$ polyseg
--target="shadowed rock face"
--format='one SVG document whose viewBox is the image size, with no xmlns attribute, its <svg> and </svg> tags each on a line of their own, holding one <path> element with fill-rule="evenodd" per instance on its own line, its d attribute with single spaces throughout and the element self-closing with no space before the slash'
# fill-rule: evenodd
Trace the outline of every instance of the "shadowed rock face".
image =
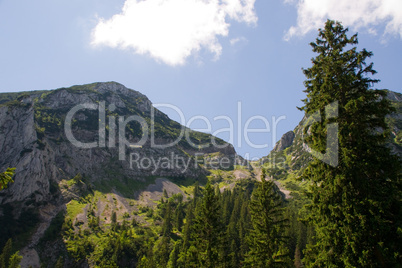
<svg viewBox="0 0 402 268">
<path fill-rule="evenodd" d="M 292 145 L 293 141 L 295 137 L 295 133 L 292 131 L 290 131 L 286 133 L 281 137 L 280 141 L 277 142 L 273 150 L 276 152 L 282 151 L 283 150 L 287 148 Z"/>
<path fill-rule="evenodd" d="M 64 200 L 58 189 L 58 185 L 62 179 L 68 180 L 80 173 L 91 185 L 104 181 L 117 180 L 136 180 L 144 182 L 148 176 L 175 177 L 198 177 L 207 173 L 196 161 L 195 155 L 209 154 L 218 152 L 233 160 L 237 156 L 233 146 L 218 138 L 214 138 L 219 148 L 211 144 L 211 135 L 190 130 L 171 120 L 168 116 L 156 109 L 153 110 L 152 104 L 145 95 L 114 82 L 77 86 L 48 91 L 4 94 L 0 94 L 0 172 L 9 167 L 16 167 L 15 181 L 7 190 L 0 192 L 0 204 L 15 202 L 57 202 L 61 204 L 69 200 Z M 64 125 L 67 113 L 78 104 L 96 105 L 105 102 L 106 122 L 104 144 L 93 148 L 81 148 L 74 146 L 66 136 Z M 167 144 L 177 140 L 182 129 L 189 131 L 190 142 L 183 138 L 174 145 L 164 148 L 155 148 L 151 143 L 150 132 L 142 147 L 126 145 L 123 149 L 119 148 L 119 117 L 124 120 L 131 116 L 142 117 L 151 128 L 152 113 L 154 114 L 155 144 Z M 99 110 L 81 109 L 74 115 L 71 128 L 75 139 L 81 142 L 100 142 L 102 138 L 99 129 Z M 141 125 L 135 122 L 127 124 L 125 131 L 125 137 L 129 143 L 136 143 L 142 136 Z M 115 117 L 116 131 L 112 133 L 109 120 Z M 130 154 L 135 155 L 136 163 L 130 163 Z M 164 160 L 166 165 L 157 164 L 158 160 Z M 122 151 L 126 160 L 119 160 Z M 140 159 L 150 159 L 142 163 Z M 179 163 L 173 163 L 177 158 Z M 201 148 L 201 144 L 208 145 Z"/>
</svg>

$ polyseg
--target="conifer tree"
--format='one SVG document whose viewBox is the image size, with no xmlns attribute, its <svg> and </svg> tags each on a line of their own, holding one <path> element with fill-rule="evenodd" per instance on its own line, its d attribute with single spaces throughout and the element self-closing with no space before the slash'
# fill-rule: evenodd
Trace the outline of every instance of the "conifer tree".
<svg viewBox="0 0 402 268">
<path fill-rule="evenodd" d="M 156 246 L 156 250 L 155 255 L 154 257 L 155 261 L 159 267 L 167 267 L 167 266 L 172 248 L 171 240 L 173 224 L 172 226 L 172 202 L 168 201 L 164 216 L 161 232 L 162 237 L 161 238 Z"/>
<path fill-rule="evenodd" d="M 181 240 L 178 240 L 175 244 L 172 251 L 171 252 L 169 256 L 169 260 L 167 266 L 169 268 L 175 268 L 179 267 L 178 260 L 179 256 L 179 252 L 181 248 Z"/>
<path fill-rule="evenodd" d="M 240 219 L 238 223 L 239 236 L 240 244 L 240 255 L 243 259 L 249 249 L 247 239 L 251 221 L 250 217 L 249 206 L 249 202 L 244 201 L 241 208 Z"/>
<path fill-rule="evenodd" d="M 112 230 L 117 231 L 119 226 L 118 227 L 117 219 L 117 215 L 115 211 L 113 211 L 111 217 L 111 226 Z"/>
<path fill-rule="evenodd" d="M 314 113 L 321 115 L 312 125 L 304 130 L 308 146 L 315 151 L 328 156 L 325 162 L 317 158 L 310 163 L 301 178 L 310 181 L 308 196 L 311 200 L 309 222 L 316 227 L 316 243 L 307 247 L 305 259 L 308 267 L 396 267 L 397 263 L 401 266 L 400 242 L 402 238 L 400 230 L 401 222 L 401 186 L 399 174 L 400 162 L 385 145 L 388 135 L 385 116 L 393 111 L 386 97 L 386 91 L 370 89 L 377 81 L 370 76 L 376 73 L 373 69 L 373 63 L 366 63 L 367 59 L 372 56 L 372 52 L 365 50 L 357 51 L 357 34 L 347 37 L 347 30 L 338 22 L 327 20 L 324 29 L 320 29 L 316 42 L 311 43 L 314 52 L 319 54 L 312 59 L 313 67 L 303 70 L 307 78 L 305 82 L 307 97 L 302 108 L 308 116 Z M 329 138 L 334 125 L 339 129 L 335 134 L 338 140 Z"/>
<path fill-rule="evenodd" d="M 113 211 L 112 214 L 111 218 L 111 222 L 112 224 L 116 224 L 117 222 L 117 216 L 115 211 Z"/>
<path fill-rule="evenodd" d="M 182 252 L 186 251 L 189 248 L 191 239 L 191 232 L 193 224 L 194 218 L 194 211 L 193 204 L 190 204 L 187 209 L 186 218 L 186 223 L 183 229 L 183 245 Z"/>
<path fill-rule="evenodd" d="M 2 251 L 2 254 L 0 256 L 0 263 L 1 267 L 8 267 L 10 256 L 11 258 L 12 246 L 12 239 L 9 239 L 6 243 Z"/>
<path fill-rule="evenodd" d="M 183 204 L 180 202 L 176 208 L 175 211 L 175 225 L 178 231 L 180 231 L 182 230 L 184 215 L 183 208 Z"/>
<path fill-rule="evenodd" d="M 218 266 L 219 262 L 220 240 L 223 233 L 222 230 L 220 207 L 219 200 L 215 193 L 214 189 L 209 181 L 205 187 L 204 195 L 196 210 L 193 229 L 194 228 L 193 234 L 194 236 L 193 245 L 197 248 L 199 265 L 202 267 L 213 268 Z"/>
<path fill-rule="evenodd" d="M 249 238 L 249 249 L 245 262 L 245 267 L 287 267 L 290 260 L 286 246 L 286 237 L 284 236 L 287 220 L 283 218 L 284 210 L 282 206 L 281 198 L 274 188 L 274 181 L 265 179 L 265 172 L 263 172 L 260 182 L 253 192 L 249 207 L 251 215 L 253 229 L 250 231 Z"/>
<path fill-rule="evenodd" d="M 19 254 L 18 250 L 17 252 L 12 255 L 10 259 L 8 268 L 19 268 L 21 267 L 20 263 L 23 257 L 20 255 Z"/>
<path fill-rule="evenodd" d="M 199 183 L 197 180 L 194 185 L 193 194 L 193 203 L 196 203 L 197 202 L 199 197 L 201 196 L 201 192 L 200 188 Z"/>
<path fill-rule="evenodd" d="M 195 247 L 191 248 L 191 244 L 193 240 L 194 235 L 192 234 L 194 218 L 194 202 L 190 202 L 186 210 L 186 222 L 183 228 L 182 241 L 183 241 L 180 246 L 180 251 L 177 262 L 177 268 L 186 267 L 197 267 L 197 263 L 196 256 L 198 254 L 193 254 Z"/>
<path fill-rule="evenodd" d="M 163 235 L 159 242 L 156 246 L 156 251 L 154 257 L 156 263 L 158 267 L 167 267 L 167 264 L 169 260 L 169 256 L 171 252 L 172 249 L 170 241 L 170 237 L 164 236 Z"/>
<path fill-rule="evenodd" d="M 165 214 L 162 227 L 162 236 L 166 237 L 170 237 L 172 233 L 172 220 L 171 205 L 169 202 L 165 213 Z"/>
<path fill-rule="evenodd" d="M 165 188 L 163 191 L 163 196 L 164 198 L 168 198 L 169 197 L 167 192 Z"/>
<path fill-rule="evenodd" d="M 0 267 L 15 268 L 21 267 L 19 265 L 22 259 L 22 256 L 20 256 L 18 251 L 13 254 L 11 254 L 12 252 L 12 239 L 9 239 L 6 243 L 2 251 L 2 253 L 0 256 Z"/>
</svg>

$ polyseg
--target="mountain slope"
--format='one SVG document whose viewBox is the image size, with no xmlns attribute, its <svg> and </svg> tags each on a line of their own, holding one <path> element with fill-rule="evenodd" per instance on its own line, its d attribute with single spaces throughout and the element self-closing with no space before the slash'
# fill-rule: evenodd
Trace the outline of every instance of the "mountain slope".
<svg viewBox="0 0 402 268">
<path fill-rule="evenodd" d="M 0 248 L 8 237 L 15 237 L 19 248 L 28 245 L 23 252 L 26 256 L 35 254 L 34 250 L 53 219 L 61 211 L 66 211 L 65 217 L 73 222 L 87 224 L 88 212 L 97 207 L 95 214 L 102 218 L 101 223 L 106 224 L 110 222 L 113 211 L 117 211 L 118 218 L 128 214 L 127 220 L 135 218 L 142 219 L 132 214 L 141 207 L 155 204 L 152 200 L 160 198 L 162 191 L 168 189 L 172 193 L 191 194 L 187 188 L 196 180 L 206 181 L 206 176 L 215 176 L 210 164 L 226 158 L 228 165 L 222 168 L 231 173 L 239 158 L 232 145 L 220 139 L 204 133 L 193 131 L 172 120 L 165 114 L 154 108 L 146 96 L 115 82 L 91 84 L 47 91 L 40 91 L 0 94 L 0 170 L 4 170 L 8 167 L 17 167 L 14 182 L 5 190 L 0 192 Z M 78 143 L 85 143 L 84 147 L 94 142 L 93 148 L 84 148 Z M 65 131 L 71 125 L 71 133 Z M 68 114 L 72 115 L 70 125 L 69 120 Z"/>
<path fill-rule="evenodd" d="M 218 138 L 214 138 L 217 144 L 225 148 L 216 148 L 211 144 L 212 136 L 207 134 L 188 130 L 190 139 L 182 139 L 175 145 L 162 149 L 151 146 L 150 133 L 141 148 L 127 145 L 123 152 L 119 146 L 118 133 L 114 133 L 116 140 L 111 148 L 108 143 L 111 133 L 108 129 L 107 120 L 104 145 L 89 149 L 73 146 L 64 131 L 64 123 L 66 115 L 73 107 L 79 104 L 97 104 L 103 101 L 108 105 L 113 103 L 116 107 L 114 111 L 109 111 L 106 107 L 106 118 L 113 116 L 117 117 L 140 116 L 150 126 L 152 104 L 145 96 L 138 92 L 126 88 L 118 83 L 99 83 L 44 92 L 38 92 L 19 94 L 15 94 L 0 106 L 0 112 L 0 170 L 10 166 L 16 167 L 15 182 L 7 192 L 3 193 L 0 202 L 4 203 L 32 199 L 36 201 L 49 200 L 50 187 L 52 183 L 57 183 L 64 178 L 71 178 L 80 173 L 92 181 L 99 181 L 108 178 L 107 173 L 118 166 L 120 167 L 121 175 L 138 179 L 154 175 L 165 176 L 174 176 L 197 177 L 204 172 L 193 160 L 196 153 L 204 154 L 220 152 L 229 157 L 234 158 L 236 154 L 232 146 Z M 81 142 L 100 141 L 100 135 L 98 126 L 99 116 L 97 110 L 82 109 L 75 114 L 72 127 L 74 138 Z M 171 120 L 164 114 L 155 109 L 155 143 L 159 145 L 170 143 L 179 137 L 182 126 L 176 122 Z M 134 153 L 136 158 L 168 157 L 172 154 L 191 163 L 190 167 L 186 170 L 184 165 L 158 169 L 151 165 L 147 168 L 148 163 L 143 163 L 145 167 L 141 168 L 138 162 L 131 170 L 129 161 L 130 153 Z M 125 137 L 131 143 L 137 142 L 141 136 L 141 127 L 139 123 L 134 121 L 127 124 Z M 201 149 L 193 147 L 206 143 L 208 147 Z M 119 153 L 123 153 L 124 161 L 115 161 L 120 157 Z M 0 93 L 0 100 L 6 99 Z"/>
</svg>

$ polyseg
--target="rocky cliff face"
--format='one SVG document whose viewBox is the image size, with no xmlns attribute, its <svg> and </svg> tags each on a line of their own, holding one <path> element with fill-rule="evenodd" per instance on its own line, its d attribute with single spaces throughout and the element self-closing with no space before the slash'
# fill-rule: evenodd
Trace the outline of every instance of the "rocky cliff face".
<svg viewBox="0 0 402 268">
<path fill-rule="evenodd" d="M 190 130 L 171 120 L 164 114 L 153 107 L 147 97 L 140 93 L 115 82 L 109 82 L 63 88 L 57 90 L 25 93 L 0 94 L 0 123 L 0 170 L 4 170 L 8 167 L 16 167 L 15 181 L 7 190 L 0 192 L 0 204 L 20 202 L 31 203 L 46 202 L 64 202 L 59 193 L 59 183 L 63 180 L 68 180 L 80 174 L 94 186 L 114 179 L 125 181 L 129 180 L 144 181 L 151 176 L 180 177 L 198 177 L 208 173 L 202 167 L 204 155 L 219 153 L 234 161 L 236 153 L 232 146 L 215 137 L 219 148 L 212 145 L 210 135 Z M 71 134 L 74 139 L 90 148 L 83 148 L 74 144 L 65 129 L 69 113 L 73 115 L 71 122 Z M 152 142 L 159 145 L 166 145 L 178 141 L 173 145 L 162 148 L 154 146 Z M 181 131 L 187 131 L 189 139 L 185 139 L 186 135 L 179 139 Z M 85 107 L 78 107 L 76 113 L 70 112 L 73 108 L 84 103 Z M 136 119 L 126 123 L 130 116 Z M 148 126 L 148 134 L 145 128 L 141 124 Z M 136 145 L 142 140 L 141 145 Z"/>
<path fill-rule="evenodd" d="M 391 148 L 394 153 L 400 155 L 402 158 L 402 94 L 395 92 L 390 91 L 389 90 L 387 98 L 391 101 L 392 105 L 395 109 L 395 111 L 392 115 L 388 116 L 387 120 L 391 133 L 392 142 L 390 144 Z"/>
<path fill-rule="evenodd" d="M 285 133 L 281 138 L 276 144 L 274 148 L 273 147 L 273 151 L 278 152 L 283 150 L 287 148 L 292 145 L 295 135 L 293 131 L 288 131 L 290 132 Z"/>
</svg>

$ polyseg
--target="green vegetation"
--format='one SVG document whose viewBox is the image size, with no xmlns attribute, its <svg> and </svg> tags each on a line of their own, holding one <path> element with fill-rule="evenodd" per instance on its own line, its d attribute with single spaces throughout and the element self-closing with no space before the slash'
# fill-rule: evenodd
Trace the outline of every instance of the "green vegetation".
<svg viewBox="0 0 402 268">
<path fill-rule="evenodd" d="M 67 214 L 69 218 L 74 219 L 78 214 L 82 212 L 83 208 L 87 205 L 85 203 L 81 203 L 80 201 L 75 200 L 71 200 L 67 205 Z"/>
<path fill-rule="evenodd" d="M 7 188 L 8 184 L 14 182 L 12 178 L 14 176 L 15 172 L 15 168 L 7 168 L 6 172 L 0 173 L 0 192 L 3 189 Z"/>
<path fill-rule="evenodd" d="M 37 123 L 36 131 L 41 137 L 38 136 L 39 140 L 43 137 L 45 132 L 48 134 L 52 135 L 57 134 L 62 131 L 62 123 L 64 120 L 61 111 L 55 109 L 51 109 L 46 107 L 42 105 L 36 104 L 35 107 L 35 120 Z"/>
<path fill-rule="evenodd" d="M 61 88 L 64 89 L 71 93 L 79 93 L 83 94 L 88 93 L 96 93 L 95 89 L 98 85 L 100 83 L 93 83 L 89 84 L 83 85 L 78 85 L 72 86 L 68 88 Z"/>
<path fill-rule="evenodd" d="M 5 103 L 7 103 L 11 101 L 15 100 L 24 93 L 3 93 L 1 94 L 0 95 L 0 106 Z"/>
<path fill-rule="evenodd" d="M 40 90 L 42 91 L 17 92 L 13 93 L 1 93 L 0 96 L 0 107 L 4 106 L 8 106 L 9 108 L 18 107 L 26 108 L 30 107 L 30 104 L 25 104 L 21 102 L 24 98 L 30 96 L 32 97 L 39 96 L 44 93 L 49 91 Z"/>
<path fill-rule="evenodd" d="M 219 251 L 222 244 L 221 237 L 222 239 L 223 231 L 222 219 L 220 218 L 221 208 L 219 205 L 219 195 L 216 195 L 214 189 L 210 183 L 207 183 L 202 200 L 196 208 L 193 227 L 193 228 L 198 231 L 193 233 L 193 245 L 197 250 L 199 256 L 195 263 L 198 263 L 198 266 L 206 267 L 210 268 L 218 266 L 219 260 Z"/>
<path fill-rule="evenodd" d="M 67 213 L 60 212 L 53 220 L 41 242 L 42 247 L 48 243 L 63 243 L 65 247 L 59 254 L 64 257 L 52 260 L 44 259 L 44 263 L 53 267 L 58 263 L 68 262 L 78 266 L 86 262 L 94 267 L 240 267 L 247 266 L 272 267 L 260 263 L 253 259 L 255 248 L 254 243 L 259 235 L 263 232 L 271 230 L 274 234 L 272 246 L 276 252 L 277 261 L 281 257 L 288 265 L 298 246 L 299 251 L 303 250 L 306 243 L 306 231 L 296 219 L 297 209 L 286 208 L 281 202 L 276 188 L 272 182 L 258 183 L 259 187 L 254 190 L 255 180 L 244 179 L 236 182 L 232 190 L 227 189 L 222 192 L 210 183 L 201 188 L 197 182 L 192 185 L 192 198 L 185 200 L 181 193 L 169 196 L 166 191 L 155 207 L 140 206 L 135 200 L 128 202 L 128 208 L 132 209 L 132 214 L 123 209 L 119 209 L 121 199 L 115 199 L 112 195 L 96 191 L 79 200 L 71 200 L 67 205 Z M 293 217 L 287 228 L 283 224 L 288 220 L 275 224 L 275 228 L 267 230 L 256 224 L 260 209 L 265 209 L 257 204 L 268 203 L 275 205 L 263 215 L 276 214 L 274 222 L 289 216 Z M 103 206 L 100 211 L 98 206 Z"/>
<path fill-rule="evenodd" d="M 366 60 L 373 54 L 364 49 L 357 52 L 357 35 L 348 38 L 346 29 L 339 23 L 327 21 L 325 28 L 320 30 L 315 43 L 311 43 L 314 52 L 319 53 L 313 60 L 313 67 L 303 70 L 307 78 L 305 82 L 307 97 L 302 108 L 309 115 L 319 110 L 321 114 L 321 121 L 312 124 L 310 128 L 304 130 L 310 147 L 319 152 L 328 154 L 330 159 L 339 156 L 339 161 L 332 166 L 317 159 L 310 163 L 301 178 L 310 182 L 307 195 L 312 202 L 307 206 L 309 213 L 306 218 L 310 224 L 314 224 L 316 232 L 315 241 L 307 246 L 305 262 L 308 267 L 396 267 L 402 263 L 400 248 L 401 234 L 401 196 L 400 163 L 396 156 L 391 154 L 385 144 L 388 138 L 388 133 L 385 117 L 392 112 L 390 102 L 385 98 L 387 93 L 382 90 L 371 90 L 371 86 L 378 81 L 369 77 L 375 73 L 372 63 L 367 64 Z M 330 127 L 336 121 L 338 126 L 339 149 L 326 142 Z M 338 102 L 337 119 L 330 116 L 329 104 Z"/>
<path fill-rule="evenodd" d="M 265 179 L 265 172 L 263 171 L 260 182 L 254 192 L 250 203 L 251 221 L 253 228 L 250 232 L 250 239 L 249 244 L 250 250 L 246 259 L 246 266 L 251 267 L 285 267 L 289 266 L 290 260 L 289 253 L 286 244 L 286 233 L 288 219 L 284 219 L 284 209 L 279 195 L 275 190 L 273 181 Z"/>
<path fill-rule="evenodd" d="M 136 191 L 144 190 L 147 186 L 155 182 L 156 176 L 147 176 L 149 177 L 139 179 L 129 178 L 122 174 L 117 171 L 113 173 L 110 169 L 106 169 L 105 174 L 109 175 L 107 179 L 95 182 L 94 183 L 94 188 L 103 193 L 109 193 L 115 190 L 121 194 L 125 197 L 130 198 L 134 197 Z M 118 170 L 120 169 L 115 169 Z"/>
<path fill-rule="evenodd" d="M 9 268 L 19 268 L 20 266 L 19 264 L 22 259 L 22 256 L 20 256 L 18 251 L 13 254 L 12 253 L 12 239 L 9 239 L 4 247 L 0 256 L 0 267 Z"/>
<path fill-rule="evenodd" d="M 196 179 L 187 177 L 182 177 L 179 176 L 175 177 L 169 177 L 168 179 L 177 185 L 185 194 L 190 195 L 191 195 L 194 189 L 194 186 L 196 182 L 203 184 L 206 184 L 207 181 L 205 177 L 201 177 Z"/>
</svg>

